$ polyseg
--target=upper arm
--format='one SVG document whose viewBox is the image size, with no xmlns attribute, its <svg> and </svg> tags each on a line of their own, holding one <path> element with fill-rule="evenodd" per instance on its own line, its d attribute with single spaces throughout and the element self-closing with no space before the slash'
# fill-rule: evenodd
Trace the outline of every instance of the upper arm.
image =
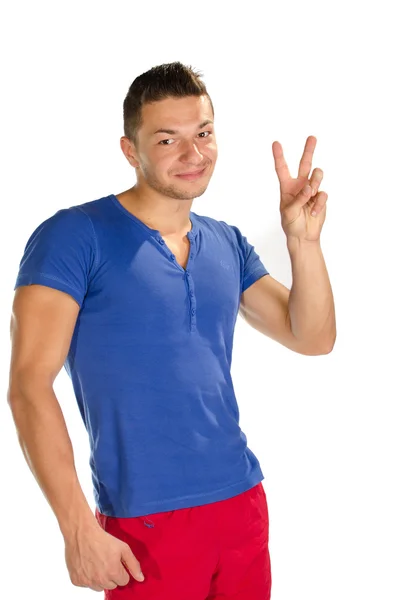
<svg viewBox="0 0 397 600">
<path fill-rule="evenodd" d="M 24 382 L 30 384 L 33 380 L 52 384 L 66 358 L 79 311 L 83 304 L 94 268 L 97 263 L 97 249 L 95 233 L 90 218 L 80 210 L 73 208 L 63 209 L 39 225 L 34 231 L 27 242 L 20 264 L 15 286 L 16 290 L 12 309 L 11 326 L 12 353 L 10 379 L 10 393 L 14 393 Z"/>
<path fill-rule="evenodd" d="M 295 337 L 292 332 L 289 315 L 289 309 L 288 305 L 290 290 L 271 276 L 254 247 L 235 225 L 230 227 L 235 233 L 237 245 L 241 253 L 243 264 L 241 282 L 241 291 L 239 313 L 252 327 L 288 348 L 303 355 L 309 353 Z"/>
<path fill-rule="evenodd" d="M 241 296 L 240 307 L 240 315 L 254 328 L 265 335 L 283 345 L 289 349 L 301 354 L 311 354 L 295 337 L 292 332 L 290 324 L 288 305 L 290 290 L 268 274 L 260 278 L 243 292 Z"/>
<path fill-rule="evenodd" d="M 11 342 L 11 359 L 9 392 L 10 396 L 17 394 L 23 386 L 36 382 L 51 385 L 64 364 L 70 345 L 80 307 L 76 300 L 67 293 L 48 287 L 40 285 L 20 286 L 16 291 L 12 309 L 10 328 Z"/>
</svg>

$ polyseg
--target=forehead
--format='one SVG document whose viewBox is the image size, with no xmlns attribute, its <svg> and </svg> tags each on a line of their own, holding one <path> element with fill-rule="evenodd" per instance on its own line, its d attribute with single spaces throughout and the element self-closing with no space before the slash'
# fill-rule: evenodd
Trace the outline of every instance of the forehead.
<svg viewBox="0 0 397 600">
<path fill-rule="evenodd" d="M 202 96 L 198 97 L 192 96 L 181 98 L 168 98 L 154 103 L 146 104 L 142 107 L 143 127 L 147 134 L 152 135 L 159 129 L 165 129 L 177 131 L 188 128 L 196 128 L 199 124 L 209 120 L 213 121 L 213 116 L 210 102 L 207 96 Z"/>
</svg>

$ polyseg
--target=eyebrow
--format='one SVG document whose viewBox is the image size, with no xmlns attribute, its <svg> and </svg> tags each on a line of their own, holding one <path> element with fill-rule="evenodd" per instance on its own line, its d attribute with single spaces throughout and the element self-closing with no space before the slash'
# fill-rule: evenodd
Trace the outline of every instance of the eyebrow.
<svg viewBox="0 0 397 600">
<path fill-rule="evenodd" d="M 162 128 L 157 130 L 151 135 L 155 135 L 158 133 L 166 133 L 172 135 L 176 134 L 179 132 L 178 131 L 170 129 L 164 129 Z M 199 124 L 199 125 L 197 129 L 199 130 L 208 124 L 212 123 L 213 125 L 213 121 L 209 119 L 208 119 Z"/>
</svg>

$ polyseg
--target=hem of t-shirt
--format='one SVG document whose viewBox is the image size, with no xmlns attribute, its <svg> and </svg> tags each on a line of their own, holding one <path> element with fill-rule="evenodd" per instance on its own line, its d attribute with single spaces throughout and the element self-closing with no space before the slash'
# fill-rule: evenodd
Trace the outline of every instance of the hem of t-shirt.
<svg viewBox="0 0 397 600">
<path fill-rule="evenodd" d="M 229 486 L 210 492 L 202 494 L 186 496 L 179 498 L 168 499 L 166 500 L 127 507 L 122 514 L 118 510 L 116 515 L 112 510 L 106 509 L 98 502 L 96 502 L 96 508 L 104 516 L 116 518 L 129 518 L 149 515 L 158 512 L 164 512 L 204 505 L 228 499 L 245 492 L 254 487 L 265 478 L 259 465 L 247 478 Z"/>
<path fill-rule="evenodd" d="M 42 273 L 37 273 L 33 275 L 26 273 L 20 273 L 17 278 L 14 290 L 18 287 L 26 285 L 38 284 L 53 288 L 67 293 L 73 297 L 78 303 L 81 308 L 83 298 L 79 292 L 72 286 L 53 276 Z"/>
<path fill-rule="evenodd" d="M 242 288 L 242 292 L 243 292 L 251 285 L 260 278 L 265 275 L 270 274 L 267 270 L 262 267 L 259 267 L 253 271 L 249 276 L 244 279 Z"/>
</svg>

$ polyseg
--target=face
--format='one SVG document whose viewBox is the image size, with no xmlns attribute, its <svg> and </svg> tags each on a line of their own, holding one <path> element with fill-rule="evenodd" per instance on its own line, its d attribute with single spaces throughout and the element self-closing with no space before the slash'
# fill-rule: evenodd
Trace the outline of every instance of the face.
<svg viewBox="0 0 397 600">
<path fill-rule="evenodd" d="M 217 156 L 217 147 L 213 122 L 202 124 L 214 120 L 209 99 L 204 95 L 199 97 L 171 98 L 143 106 L 142 111 L 143 122 L 138 135 L 139 149 L 123 135 L 121 139 L 121 147 L 127 159 L 136 170 L 137 180 L 136 187 L 144 193 L 152 194 L 154 190 L 164 196 L 182 200 L 191 200 L 202 195 L 206 190 L 215 167 Z M 177 175 L 199 171 L 203 169 L 203 173 L 194 178 L 185 178 Z M 169 130 L 168 132 L 158 132 L 159 128 Z"/>
</svg>

